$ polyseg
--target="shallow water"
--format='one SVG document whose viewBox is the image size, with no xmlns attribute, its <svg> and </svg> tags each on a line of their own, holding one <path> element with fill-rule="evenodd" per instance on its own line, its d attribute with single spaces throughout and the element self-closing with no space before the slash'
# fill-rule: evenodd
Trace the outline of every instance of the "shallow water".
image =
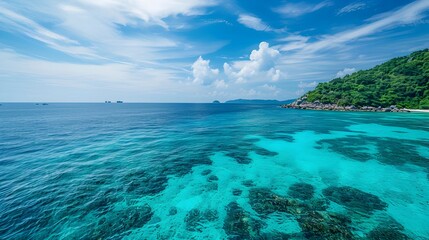
<svg viewBox="0 0 429 240">
<path fill-rule="evenodd" d="M 429 115 L 418 113 L 355 113 L 304 111 L 284 109 L 273 106 L 206 104 L 50 104 L 46 106 L 30 104 L 3 104 L 0 110 L 0 239 L 327 239 L 351 239 L 355 238 L 380 239 L 429 239 Z"/>
</svg>

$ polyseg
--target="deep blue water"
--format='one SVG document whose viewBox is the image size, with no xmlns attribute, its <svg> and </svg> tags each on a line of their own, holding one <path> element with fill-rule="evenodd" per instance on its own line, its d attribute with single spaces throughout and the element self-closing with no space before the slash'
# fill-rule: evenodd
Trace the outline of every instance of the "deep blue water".
<svg viewBox="0 0 429 240">
<path fill-rule="evenodd" d="M 0 239 L 358 239 L 429 239 L 429 114 L 415 113 L 362 113 L 301 111 L 263 105 L 191 104 L 57 104 L 42 105 L 4 103 L 0 108 Z"/>
</svg>

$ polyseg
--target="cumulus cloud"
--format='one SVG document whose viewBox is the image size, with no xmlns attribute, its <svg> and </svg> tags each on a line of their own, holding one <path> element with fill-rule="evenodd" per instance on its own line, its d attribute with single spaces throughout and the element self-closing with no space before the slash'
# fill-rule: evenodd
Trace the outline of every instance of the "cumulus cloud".
<svg viewBox="0 0 429 240">
<path fill-rule="evenodd" d="M 324 1 L 317 4 L 310 4 L 302 2 L 300 3 L 288 3 L 279 7 L 274 9 L 274 11 L 279 13 L 287 17 L 296 17 L 317 11 L 325 7 L 333 5 L 332 4 L 332 2 L 328 1 Z"/>
<path fill-rule="evenodd" d="M 219 74 L 219 69 L 212 69 L 210 66 L 210 60 L 205 60 L 200 56 L 192 65 L 192 71 L 194 79 L 193 82 L 198 84 L 207 85 L 211 84 L 217 77 Z"/>
<path fill-rule="evenodd" d="M 232 66 L 226 62 L 224 65 L 224 71 L 227 76 L 231 78 L 235 78 L 236 83 L 243 83 L 249 80 L 254 79 L 260 80 L 269 78 L 270 81 L 278 81 L 281 74 L 280 70 L 276 68 L 276 61 L 280 55 L 279 51 L 273 48 L 271 48 L 267 42 L 261 42 L 259 45 L 259 49 L 252 51 L 250 55 L 249 60 L 245 61 L 235 62 Z"/>
<path fill-rule="evenodd" d="M 337 73 L 336 76 L 338 78 L 342 78 L 355 72 L 356 72 L 356 69 L 354 68 L 346 68 L 342 70 Z"/>
<path fill-rule="evenodd" d="M 225 89 L 229 87 L 229 85 L 223 80 L 216 80 L 213 82 L 213 86 L 218 89 Z"/>
<path fill-rule="evenodd" d="M 366 4 L 361 2 L 356 2 L 358 3 L 352 3 L 346 6 L 339 10 L 338 15 L 344 14 L 361 10 L 365 8 L 366 8 Z"/>
</svg>

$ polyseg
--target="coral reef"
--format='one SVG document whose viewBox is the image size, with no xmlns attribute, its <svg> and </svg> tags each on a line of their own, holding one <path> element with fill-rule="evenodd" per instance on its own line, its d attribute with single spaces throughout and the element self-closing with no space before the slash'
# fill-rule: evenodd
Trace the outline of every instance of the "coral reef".
<svg viewBox="0 0 429 240">
<path fill-rule="evenodd" d="M 361 212 L 366 214 L 370 214 L 377 210 L 382 210 L 386 208 L 387 204 L 381 200 L 376 196 L 348 186 L 342 187 L 329 187 L 323 190 L 323 194 L 330 200 L 337 203 L 356 211 Z"/>
<path fill-rule="evenodd" d="M 231 203 L 227 205 L 226 209 L 227 213 L 227 217 L 225 219 L 223 228 L 225 232 L 229 237 L 229 239 L 239 240 L 240 239 L 256 239 L 260 234 L 260 230 L 262 227 L 262 223 L 259 221 L 254 219 L 235 202 L 231 202 Z"/>
<path fill-rule="evenodd" d="M 295 183 L 289 187 L 288 195 L 294 198 L 297 198 L 303 200 L 307 200 L 313 198 L 314 192 L 314 188 L 312 185 L 305 183 Z"/>
</svg>

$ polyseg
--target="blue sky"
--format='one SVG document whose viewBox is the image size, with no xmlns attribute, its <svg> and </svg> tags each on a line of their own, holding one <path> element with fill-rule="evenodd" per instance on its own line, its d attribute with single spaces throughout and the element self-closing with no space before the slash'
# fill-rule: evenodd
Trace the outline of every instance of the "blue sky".
<svg viewBox="0 0 429 240">
<path fill-rule="evenodd" d="M 429 47 L 429 0 L 423 0 L 316 0 L 306 1 L 300 0 L 266 1 L 254 0 L 99 0 L 95 1 L 83 0 L 68 1 L 44 0 L 35 1 L 16 0 L 12 1 L 0 1 L 0 101 L 33 101 L 88 102 L 110 100 L 123 100 L 129 102 L 209 102 L 216 99 L 223 101 L 237 98 L 270 99 L 294 99 L 314 87 L 319 83 L 363 69 L 368 69 L 391 58 Z"/>
</svg>

